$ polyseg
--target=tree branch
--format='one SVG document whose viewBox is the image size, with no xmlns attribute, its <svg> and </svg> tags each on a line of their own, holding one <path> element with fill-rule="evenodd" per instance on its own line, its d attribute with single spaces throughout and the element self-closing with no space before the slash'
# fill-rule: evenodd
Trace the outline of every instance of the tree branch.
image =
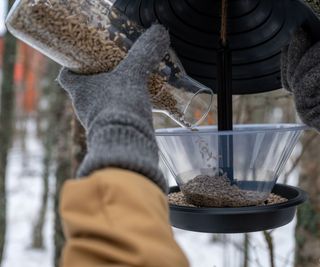
<svg viewBox="0 0 320 267">
<path fill-rule="evenodd" d="M 263 231 L 263 234 L 269 250 L 270 267 L 275 267 L 274 253 L 274 249 L 273 238 L 271 232 L 265 231 Z"/>
</svg>

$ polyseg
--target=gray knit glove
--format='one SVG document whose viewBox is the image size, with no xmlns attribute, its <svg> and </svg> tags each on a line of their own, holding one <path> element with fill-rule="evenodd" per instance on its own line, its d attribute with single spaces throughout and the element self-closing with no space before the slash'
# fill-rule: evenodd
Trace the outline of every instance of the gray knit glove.
<svg viewBox="0 0 320 267">
<path fill-rule="evenodd" d="M 302 121 L 306 124 L 320 131 L 320 42 L 313 44 L 307 33 L 300 29 L 295 34 L 289 46 L 284 49 L 282 53 L 281 67 L 282 71 L 282 82 L 285 89 L 293 93 L 297 110 Z"/>
<path fill-rule="evenodd" d="M 125 59 L 112 72 L 93 75 L 84 75 L 76 74 L 66 69 L 62 70 L 58 78 L 59 83 L 69 94 L 72 100 L 76 114 L 87 132 L 88 152 L 78 171 L 78 176 L 85 176 L 96 170 L 111 166 L 130 170 L 141 174 L 149 178 L 165 192 L 167 191 L 167 184 L 158 166 L 158 149 L 153 129 L 151 105 L 148 94 L 147 81 L 151 71 L 155 69 L 169 49 L 170 41 L 168 33 L 164 27 L 159 25 L 154 25 L 145 32 L 135 43 Z"/>
</svg>

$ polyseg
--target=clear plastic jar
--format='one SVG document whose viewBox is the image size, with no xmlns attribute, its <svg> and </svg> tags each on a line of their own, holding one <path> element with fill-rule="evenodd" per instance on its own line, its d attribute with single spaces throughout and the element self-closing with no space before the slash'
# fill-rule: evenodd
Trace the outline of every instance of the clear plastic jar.
<svg viewBox="0 0 320 267">
<path fill-rule="evenodd" d="M 78 73 L 89 74 L 112 71 L 126 55 L 132 45 L 143 32 L 144 30 L 141 26 L 131 21 L 113 6 L 114 1 L 98 0 L 17 0 L 9 13 L 6 22 L 8 30 L 15 36 L 41 52 L 58 63 Z M 157 71 L 150 75 L 149 90 L 155 112 L 160 111 L 174 119 L 180 125 L 186 127 L 198 124 L 208 113 L 212 104 L 213 94 L 211 90 L 188 77 L 174 52 L 170 50 L 161 63 Z M 199 108 L 203 115 L 200 121 L 196 121 L 192 115 L 193 107 Z M 205 94 L 207 97 L 200 96 Z"/>
</svg>

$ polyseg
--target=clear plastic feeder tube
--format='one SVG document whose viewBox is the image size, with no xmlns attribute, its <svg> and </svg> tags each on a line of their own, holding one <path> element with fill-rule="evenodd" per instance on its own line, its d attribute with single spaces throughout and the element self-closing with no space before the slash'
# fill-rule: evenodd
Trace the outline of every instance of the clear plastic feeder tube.
<svg viewBox="0 0 320 267">
<path fill-rule="evenodd" d="M 112 71 L 127 54 L 132 45 L 144 31 L 142 27 L 130 20 L 112 5 L 115 1 L 93 0 L 17 0 L 10 11 L 6 21 L 7 28 L 13 35 L 30 45 L 61 65 L 79 73 L 89 74 Z M 158 69 L 150 75 L 149 91 L 154 104 L 154 109 L 167 114 L 182 126 L 195 125 L 193 118 L 186 107 L 190 106 L 201 107 L 203 117 L 208 113 L 211 105 L 210 100 L 210 90 L 188 78 L 182 66 L 171 49 L 163 60 Z M 185 93 L 190 100 L 190 93 L 198 95 L 204 93 L 204 87 L 209 96 L 205 102 L 198 97 L 193 97 L 189 105 L 181 105 L 182 100 L 175 98 Z M 192 121 L 185 121 L 188 117 Z M 179 94 L 175 93 L 179 89 Z M 167 93 L 168 99 L 165 99 Z"/>
<path fill-rule="evenodd" d="M 270 194 L 272 189 L 283 169 L 302 133 L 307 127 L 303 125 L 291 124 L 272 124 L 261 125 L 235 125 L 233 131 L 219 132 L 216 127 L 198 127 L 192 130 L 186 129 L 161 129 L 156 131 L 156 138 L 159 146 L 162 165 L 171 172 L 180 188 L 190 201 L 197 206 L 228 207 L 259 205 L 263 204 Z M 222 136 L 232 138 L 233 152 L 233 166 L 229 166 L 230 160 L 223 161 L 219 140 Z M 234 180 L 231 182 L 224 170 L 229 168 L 233 168 Z"/>
</svg>

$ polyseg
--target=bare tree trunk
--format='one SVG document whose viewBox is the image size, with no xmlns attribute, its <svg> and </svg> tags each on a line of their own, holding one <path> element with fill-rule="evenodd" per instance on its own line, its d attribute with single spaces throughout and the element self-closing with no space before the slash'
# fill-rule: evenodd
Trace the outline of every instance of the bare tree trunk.
<svg viewBox="0 0 320 267">
<path fill-rule="evenodd" d="M 58 130 L 60 134 L 59 136 L 57 156 L 56 182 L 55 205 L 55 233 L 54 237 L 55 249 L 55 261 L 54 266 L 59 267 L 60 259 L 65 240 L 61 223 L 59 213 L 59 198 L 61 189 L 64 182 L 68 179 L 72 178 L 72 171 L 71 148 L 72 143 L 71 134 L 71 123 L 73 114 L 71 106 L 65 94 L 61 91 L 64 97 L 61 101 L 59 105 L 61 111 Z"/>
<path fill-rule="evenodd" d="M 2 261 L 5 243 L 6 227 L 6 175 L 7 160 L 8 154 L 12 140 L 15 96 L 14 85 L 14 69 L 16 50 L 16 40 L 11 34 L 7 33 L 4 38 L 4 47 L 3 70 L 3 78 L 1 90 L 0 101 L 0 171 L 0 263 Z M 9 8 L 13 4 L 13 0 L 9 0 Z"/>
<path fill-rule="evenodd" d="M 301 160 L 301 167 L 300 182 L 300 187 L 308 192 L 309 198 L 308 202 L 300 207 L 298 211 L 296 231 L 296 244 L 295 267 L 320 267 L 320 189 L 320 159 L 319 155 L 320 147 L 320 137 L 317 133 L 311 132 L 307 132 L 303 138 L 302 142 L 303 146 L 308 145 L 308 148 L 305 152 Z"/>
<path fill-rule="evenodd" d="M 270 266 L 271 267 L 275 267 L 274 249 L 274 244 L 273 240 L 272 233 L 267 231 L 263 231 L 263 234 L 268 247 L 269 256 Z"/>
<path fill-rule="evenodd" d="M 244 254 L 243 261 L 243 267 L 249 267 L 249 256 L 250 252 L 249 241 L 249 234 L 245 233 L 244 235 L 244 239 L 243 254 Z"/>
<path fill-rule="evenodd" d="M 45 132 L 39 136 L 43 139 L 43 145 L 45 153 L 43 160 L 43 170 L 42 174 L 43 184 L 43 189 L 41 205 L 39 215 L 33 229 L 33 236 L 32 247 L 35 248 L 40 249 L 44 248 L 43 235 L 43 230 L 45 222 L 45 219 L 47 208 L 49 189 L 49 179 L 51 172 L 51 168 L 53 161 L 53 157 L 55 148 L 54 144 L 58 141 L 58 134 L 56 124 L 59 119 L 61 115 L 59 110 L 60 106 L 59 105 L 61 101 L 62 94 L 58 85 L 54 81 L 57 75 L 59 67 L 56 63 L 49 61 L 47 68 L 47 72 L 44 79 L 46 80 L 45 84 L 48 85 L 41 89 L 43 93 L 43 98 L 47 100 L 49 107 L 44 110 L 39 110 L 38 113 L 42 120 L 38 121 L 38 125 L 43 120 L 47 122 L 44 131 Z"/>
<path fill-rule="evenodd" d="M 49 188 L 49 178 L 50 174 L 51 158 L 51 153 L 52 151 L 51 144 L 48 143 L 50 142 L 48 139 L 46 146 L 45 144 L 45 149 L 46 149 L 44 158 L 43 163 L 43 168 L 44 168 L 42 176 L 43 184 L 43 191 L 41 201 L 41 205 L 40 210 L 36 224 L 34 226 L 33 230 L 33 234 L 32 247 L 36 249 L 43 249 L 44 247 L 43 234 L 43 230 L 45 222 L 45 218 L 47 209 L 48 198 Z"/>
</svg>

